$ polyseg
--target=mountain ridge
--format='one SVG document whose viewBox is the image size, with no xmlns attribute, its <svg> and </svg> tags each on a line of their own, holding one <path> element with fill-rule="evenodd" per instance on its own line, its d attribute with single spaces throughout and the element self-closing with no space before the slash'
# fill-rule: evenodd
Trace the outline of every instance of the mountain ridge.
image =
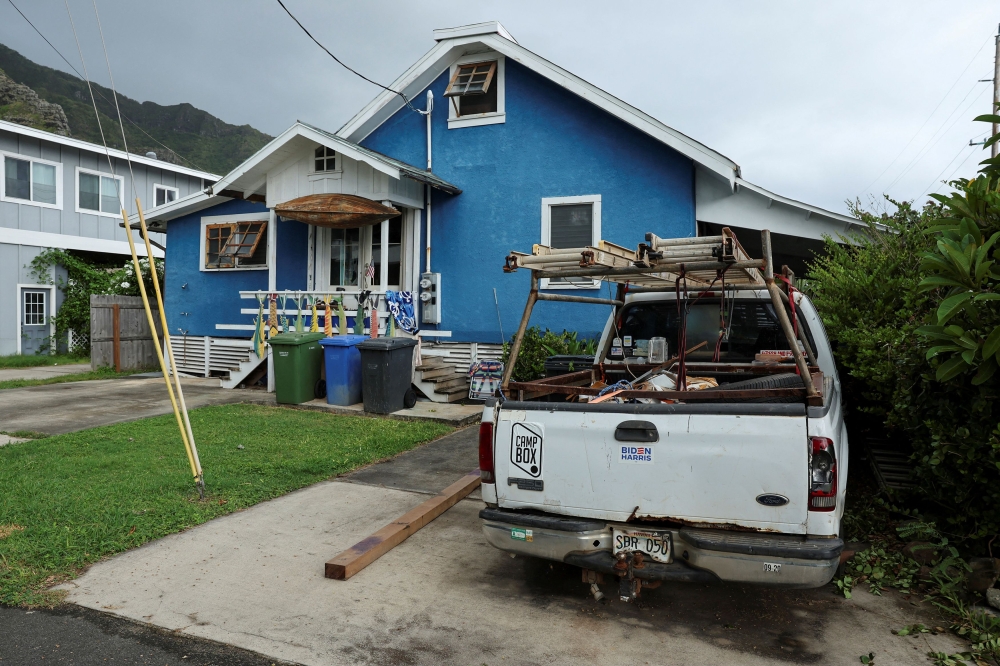
<svg viewBox="0 0 1000 666">
<path fill-rule="evenodd" d="M 273 138 L 249 125 L 232 125 L 186 102 L 173 105 L 162 105 L 149 101 L 139 102 L 118 92 L 117 98 L 122 113 L 130 151 L 137 154 L 154 151 L 160 160 L 219 174 L 226 173 L 257 151 Z M 101 145 L 101 136 L 85 81 L 65 72 L 35 63 L 7 46 L 0 43 L 0 68 L 7 77 L 0 76 L 0 119 L 58 133 L 60 113 L 51 105 L 59 106 L 70 136 Z M 111 89 L 92 82 L 101 123 L 109 147 L 124 149 Z M 36 103 L 23 87 L 27 88 L 37 96 Z M 13 85 L 4 83 L 6 77 Z"/>
</svg>

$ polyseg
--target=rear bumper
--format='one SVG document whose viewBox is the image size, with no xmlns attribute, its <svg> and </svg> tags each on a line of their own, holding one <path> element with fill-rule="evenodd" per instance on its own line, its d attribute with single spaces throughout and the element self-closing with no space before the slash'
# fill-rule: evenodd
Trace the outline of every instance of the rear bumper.
<svg viewBox="0 0 1000 666">
<path fill-rule="evenodd" d="M 721 581 L 765 584 L 775 586 L 807 588 L 826 585 L 836 572 L 844 542 L 838 538 L 815 538 L 746 532 L 689 528 L 670 529 L 674 547 L 673 563 L 663 564 L 647 560 L 643 568 L 634 570 L 635 577 L 640 579 L 697 582 Z M 613 575 L 612 528 L 616 523 L 543 514 L 529 514 L 485 507 L 480 513 L 487 541 L 496 548 L 513 553 L 561 562 Z M 781 565 L 779 572 L 765 572 L 764 563 Z M 530 542 L 521 530 L 531 530 Z M 511 536 L 516 529 L 518 539 Z"/>
</svg>

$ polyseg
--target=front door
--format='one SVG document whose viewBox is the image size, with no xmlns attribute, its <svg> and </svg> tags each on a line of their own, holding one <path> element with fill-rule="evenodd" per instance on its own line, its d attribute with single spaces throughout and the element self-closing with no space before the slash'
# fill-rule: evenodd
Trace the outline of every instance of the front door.
<svg viewBox="0 0 1000 666">
<path fill-rule="evenodd" d="M 21 294 L 21 353 L 26 355 L 49 351 L 50 331 L 48 312 L 50 294 L 48 290 L 43 290 L 24 288 Z"/>
</svg>

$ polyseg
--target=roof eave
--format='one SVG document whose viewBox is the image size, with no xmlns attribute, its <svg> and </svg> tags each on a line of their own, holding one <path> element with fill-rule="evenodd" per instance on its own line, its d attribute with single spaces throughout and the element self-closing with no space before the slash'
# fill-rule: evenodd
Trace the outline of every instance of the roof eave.
<svg viewBox="0 0 1000 666">
<path fill-rule="evenodd" d="M 514 60 L 592 103 L 726 179 L 734 188 L 741 169 L 734 161 L 661 122 L 588 82 L 512 41 L 494 33 L 442 39 L 388 87 L 412 97 L 428 86 L 451 62 L 456 56 L 450 52 L 474 43 L 480 43 Z M 404 105 L 397 94 L 383 91 L 342 127 L 336 135 L 354 142 L 359 142 Z"/>
</svg>

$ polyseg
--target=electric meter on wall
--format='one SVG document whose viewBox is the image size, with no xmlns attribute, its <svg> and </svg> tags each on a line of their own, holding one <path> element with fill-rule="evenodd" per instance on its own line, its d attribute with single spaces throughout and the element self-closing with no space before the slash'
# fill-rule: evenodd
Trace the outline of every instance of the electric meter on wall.
<svg viewBox="0 0 1000 666">
<path fill-rule="evenodd" d="M 441 324 L 441 273 L 423 273 L 419 283 L 420 291 L 419 295 L 421 318 L 421 324 Z"/>
</svg>

